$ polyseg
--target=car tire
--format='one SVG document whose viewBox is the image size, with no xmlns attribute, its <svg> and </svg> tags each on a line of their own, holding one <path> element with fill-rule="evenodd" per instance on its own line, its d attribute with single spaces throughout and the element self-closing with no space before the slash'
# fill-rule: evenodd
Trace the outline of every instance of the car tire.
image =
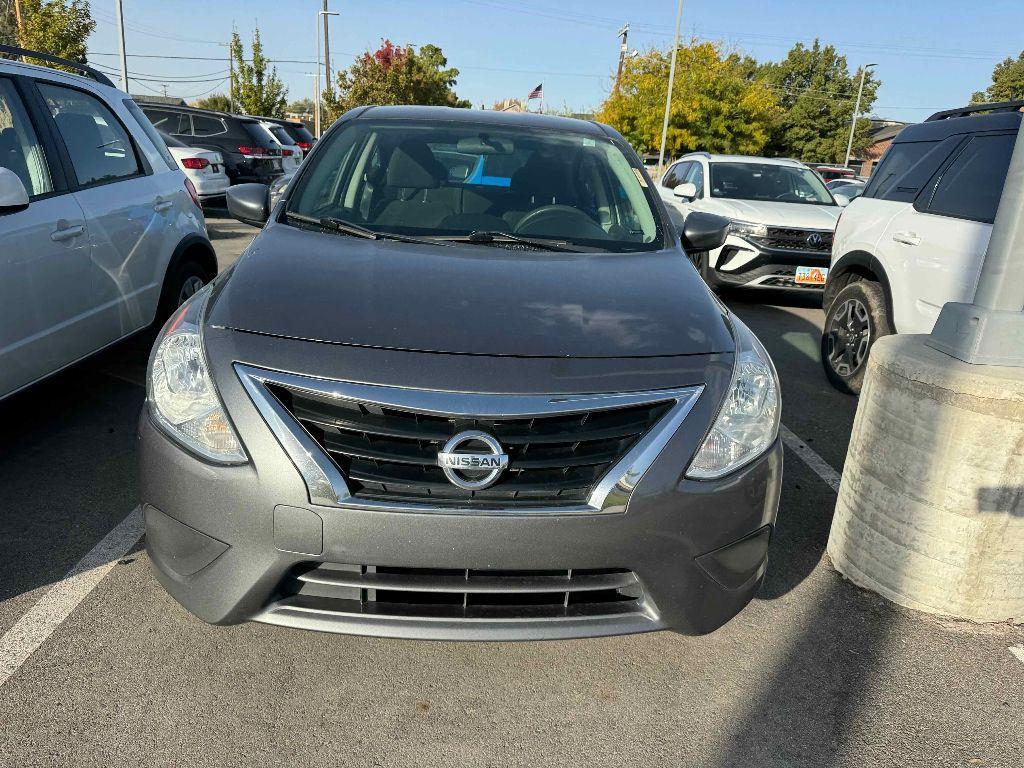
<svg viewBox="0 0 1024 768">
<path fill-rule="evenodd" d="M 827 309 L 821 341 L 821 360 L 826 375 L 831 384 L 841 392 L 856 395 L 861 391 L 871 348 L 877 339 L 895 332 L 887 309 L 883 289 L 878 283 L 870 280 L 859 280 L 849 284 L 840 290 Z"/>
<path fill-rule="evenodd" d="M 161 296 L 156 319 L 156 324 L 161 324 L 185 301 L 210 281 L 212 277 L 198 261 L 187 259 L 178 264 L 167 277 L 161 292 Z"/>
</svg>

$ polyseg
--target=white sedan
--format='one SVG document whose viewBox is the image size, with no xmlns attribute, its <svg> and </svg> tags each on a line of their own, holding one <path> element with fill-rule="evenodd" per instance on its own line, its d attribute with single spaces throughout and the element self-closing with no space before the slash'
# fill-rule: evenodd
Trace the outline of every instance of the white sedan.
<svg viewBox="0 0 1024 768">
<path fill-rule="evenodd" d="M 219 152 L 192 147 L 165 133 L 159 132 L 170 152 L 193 185 L 200 200 L 204 202 L 214 198 L 223 197 L 230 184 L 222 156 Z"/>
</svg>

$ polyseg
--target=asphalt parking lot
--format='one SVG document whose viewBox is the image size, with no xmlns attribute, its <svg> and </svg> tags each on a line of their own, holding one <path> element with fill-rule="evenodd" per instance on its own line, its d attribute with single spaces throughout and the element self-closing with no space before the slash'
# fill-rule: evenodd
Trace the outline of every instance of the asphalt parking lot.
<svg viewBox="0 0 1024 768">
<path fill-rule="evenodd" d="M 714 635 L 692 638 L 664 633 L 598 640 L 516 644 L 412 642 L 316 634 L 261 625 L 210 627 L 189 616 L 156 584 L 140 542 L 112 564 L 95 558 L 75 568 L 114 528 L 131 540 L 132 522 L 117 530 L 136 504 L 133 450 L 150 337 L 136 337 L 0 405 L 0 765 L 141 765 L 662 766 L 984 766 L 1016 768 L 1024 764 L 1024 662 L 1010 650 L 1024 645 L 1024 626 L 976 626 L 902 610 L 844 581 L 829 565 L 824 547 L 857 401 L 829 388 L 816 357 L 822 314 L 810 296 L 747 295 L 728 296 L 728 302 L 765 342 L 782 376 L 787 446 L 785 482 L 768 575 L 758 599 Z M 254 231 L 219 215 L 208 218 L 222 268 L 239 255 Z M 51 587 L 72 570 L 88 574 L 96 586 L 80 600 L 47 598 Z M 56 627 L 30 655 L 17 655 L 42 622 Z"/>
</svg>

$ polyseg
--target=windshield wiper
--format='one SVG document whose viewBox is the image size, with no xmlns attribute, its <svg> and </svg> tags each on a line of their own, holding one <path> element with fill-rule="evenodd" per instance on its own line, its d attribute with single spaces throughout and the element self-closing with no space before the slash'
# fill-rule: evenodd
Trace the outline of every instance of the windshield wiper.
<svg viewBox="0 0 1024 768">
<path fill-rule="evenodd" d="M 508 233 L 493 231 L 474 231 L 464 236 L 443 237 L 439 239 L 451 242 L 465 242 L 475 244 L 517 243 L 541 250 L 568 252 L 579 252 L 578 249 L 570 247 L 563 243 L 522 237 Z"/>
<path fill-rule="evenodd" d="M 437 245 L 436 240 L 420 238 L 393 233 L 376 231 L 335 217 L 317 217 L 286 211 L 285 216 L 289 219 L 293 219 L 304 223 L 316 225 L 334 232 L 367 239 L 378 240 L 386 240 L 422 244 Z M 447 243 L 440 243 L 444 245 L 450 245 Z"/>
</svg>

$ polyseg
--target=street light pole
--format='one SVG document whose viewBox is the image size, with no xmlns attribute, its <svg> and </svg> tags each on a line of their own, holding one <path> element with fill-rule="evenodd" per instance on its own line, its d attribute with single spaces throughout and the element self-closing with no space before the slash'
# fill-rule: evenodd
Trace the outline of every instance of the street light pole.
<svg viewBox="0 0 1024 768">
<path fill-rule="evenodd" d="M 620 48 L 617 71 L 615 82 L 615 90 L 618 90 L 621 78 L 624 61 L 628 47 L 627 43 L 629 30 L 629 23 L 627 22 L 617 33 L 621 40 Z"/>
<path fill-rule="evenodd" d="M 321 17 L 323 17 L 323 24 L 327 24 L 326 16 L 339 16 L 341 13 L 322 10 L 317 12 L 316 29 L 316 37 L 317 55 L 316 66 L 317 76 L 315 82 L 316 91 L 314 100 L 315 106 L 315 115 L 314 124 L 316 137 L 319 138 L 322 132 L 322 124 L 321 109 L 322 103 L 319 76 L 321 61 L 321 40 L 320 35 Z M 324 84 L 329 87 L 329 83 Z"/>
<path fill-rule="evenodd" d="M 120 52 L 122 88 L 127 94 L 129 88 L 128 79 L 126 53 L 125 35 L 123 15 L 122 0 L 116 0 L 116 18 L 119 31 Z"/>
<path fill-rule="evenodd" d="M 678 5 L 675 35 L 671 57 L 670 69 L 666 99 L 658 167 L 658 175 L 661 176 L 663 169 L 672 96 L 677 55 L 680 39 L 680 31 L 683 0 L 679 0 Z"/>
<path fill-rule="evenodd" d="M 854 110 L 851 122 L 850 132 L 848 142 L 844 163 L 844 167 L 848 167 L 852 148 L 852 143 L 854 136 L 856 123 L 858 116 L 866 74 L 868 69 L 877 65 L 873 63 L 867 64 L 862 67 L 860 82 Z"/>
</svg>

